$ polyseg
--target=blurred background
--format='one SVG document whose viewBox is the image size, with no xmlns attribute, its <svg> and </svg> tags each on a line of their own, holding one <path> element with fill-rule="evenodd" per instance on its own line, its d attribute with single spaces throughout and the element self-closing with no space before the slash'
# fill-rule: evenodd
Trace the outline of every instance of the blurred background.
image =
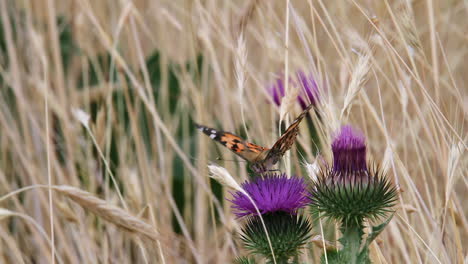
<svg viewBox="0 0 468 264">
<path fill-rule="evenodd" d="M 318 159 L 330 160 L 330 142 L 336 129 L 345 124 L 352 124 L 366 135 L 370 161 L 383 167 L 401 191 L 393 220 L 370 249 L 374 263 L 462 263 L 466 261 L 468 240 L 467 195 L 468 182 L 467 133 L 468 92 L 467 87 L 467 1 L 410 0 L 406 1 L 351 1 L 293 0 L 289 1 L 139 0 L 134 1 L 44 0 L 0 0 L 0 230 L 0 263 L 210 263 L 230 263 L 237 256 L 245 254 L 238 237 L 240 221 L 230 212 L 229 190 L 210 178 L 207 165 L 213 163 L 225 167 L 239 183 L 247 178 L 246 163 L 195 129 L 194 122 L 237 134 L 261 146 L 271 147 L 282 131 L 302 110 L 296 96 L 315 100 L 316 108 L 303 124 L 296 144 L 280 163 L 281 171 L 306 177 L 305 163 L 313 164 Z M 49 190 L 46 185 L 73 186 L 102 200 L 97 201 Z M 323 250 L 311 242 L 299 259 L 305 263 L 318 263 Z M 126 224 L 126 213 L 139 223 L 149 224 L 156 235 L 150 237 Z M 322 234 L 316 221 L 315 232 L 335 244 L 334 231 Z M 305 96 L 308 88 L 317 91 L 313 98 Z M 297 75 L 302 72 L 307 77 L 307 86 Z"/>
</svg>

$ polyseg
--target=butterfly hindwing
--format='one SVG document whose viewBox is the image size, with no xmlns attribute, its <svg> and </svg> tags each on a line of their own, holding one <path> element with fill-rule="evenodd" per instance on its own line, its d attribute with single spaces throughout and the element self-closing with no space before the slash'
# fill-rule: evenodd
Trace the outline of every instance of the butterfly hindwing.
<svg viewBox="0 0 468 264">
<path fill-rule="evenodd" d="M 199 125 L 196 125 L 197 128 L 212 139 L 218 142 L 229 149 L 236 154 L 249 162 L 254 162 L 263 152 L 268 150 L 268 149 L 249 142 L 247 142 L 238 136 L 234 134 L 228 132 L 215 130 L 215 129 Z"/>
</svg>

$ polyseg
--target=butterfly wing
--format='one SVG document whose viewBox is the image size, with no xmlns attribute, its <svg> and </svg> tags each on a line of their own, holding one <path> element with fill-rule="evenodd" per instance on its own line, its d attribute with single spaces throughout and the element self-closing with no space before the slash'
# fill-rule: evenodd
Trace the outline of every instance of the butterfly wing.
<svg viewBox="0 0 468 264">
<path fill-rule="evenodd" d="M 204 126 L 200 125 L 196 125 L 197 128 L 212 139 L 226 147 L 239 156 L 249 162 L 255 162 L 259 156 L 263 153 L 268 150 L 268 149 L 249 142 L 244 141 L 243 139 L 238 136 L 228 132 L 220 131 Z"/>
<path fill-rule="evenodd" d="M 307 114 L 314 104 L 310 104 L 292 123 L 286 130 L 283 134 L 276 142 L 269 151 L 265 159 L 265 163 L 271 165 L 276 164 L 279 160 L 285 153 L 286 151 L 290 149 L 296 140 L 299 130 L 299 124 Z"/>
</svg>

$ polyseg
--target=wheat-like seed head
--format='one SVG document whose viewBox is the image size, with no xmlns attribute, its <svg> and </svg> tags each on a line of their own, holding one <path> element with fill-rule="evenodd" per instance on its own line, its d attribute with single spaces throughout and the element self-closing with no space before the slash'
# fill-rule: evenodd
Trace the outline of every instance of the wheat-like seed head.
<svg viewBox="0 0 468 264">
<path fill-rule="evenodd" d="M 152 240 L 157 241 L 161 238 L 155 228 L 129 213 L 129 212 L 110 204 L 106 201 L 98 198 L 94 195 L 78 188 L 70 186 L 60 185 L 62 186 L 55 186 L 54 189 L 55 190 L 71 199 L 83 207 L 83 208 L 92 212 L 98 216 L 132 233 L 138 234 L 140 236 L 144 236 Z"/>
</svg>

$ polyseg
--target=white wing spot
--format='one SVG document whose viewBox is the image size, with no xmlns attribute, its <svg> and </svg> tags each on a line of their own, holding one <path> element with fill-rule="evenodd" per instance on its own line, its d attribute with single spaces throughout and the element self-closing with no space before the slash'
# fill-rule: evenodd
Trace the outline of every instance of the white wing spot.
<svg viewBox="0 0 468 264">
<path fill-rule="evenodd" d="M 211 139 L 215 139 L 216 135 L 217 134 L 212 134 L 209 136 Z"/>
</svg>

